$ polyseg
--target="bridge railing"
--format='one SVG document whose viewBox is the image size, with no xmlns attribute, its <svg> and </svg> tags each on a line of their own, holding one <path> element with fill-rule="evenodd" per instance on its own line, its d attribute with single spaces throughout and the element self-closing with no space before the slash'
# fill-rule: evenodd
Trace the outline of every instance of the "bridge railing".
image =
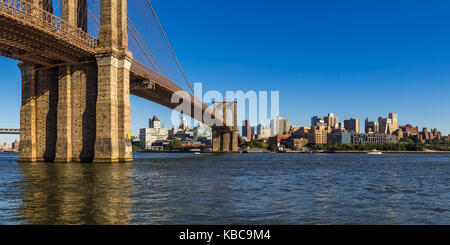
<svg viewBox="0 0 450 245">
<path fill-rule="evenodd" d="M 72 25 L 60 18 L 25 0 L 0 0 L 0 12 L 9 16 L 10 17 L 21 20 L 34 26 L 50 32 L 60 39 L 65 40 L 93 51 L 98 45 L 98 39 L 88 34 L 81 29 Z"/>
</svg>

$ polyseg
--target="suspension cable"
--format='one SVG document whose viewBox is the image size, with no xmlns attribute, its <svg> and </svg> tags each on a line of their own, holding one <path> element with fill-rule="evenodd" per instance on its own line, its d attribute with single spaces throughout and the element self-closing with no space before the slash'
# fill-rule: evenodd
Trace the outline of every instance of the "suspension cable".
<svg viewBox="0 0 450 245">
<path fill-rule="evenodd" d="M 98 28 L 100 25 L 100 24 L 98 20 L 92 13 L 88 8 L 88 12 L 90 16 L 94 19 L 97 24 Z"/>
<path fill-rule="evenodd" d="M 193 93 L 194 91 L 186 76 L 181 67 L 181 66 L 178 61 L 170 44 L 164 32 L 160 23 L 152 6 L 150 2 L 150 0 L 147 0 L 147 2 L 157 23 L 161 32 L 162 33 L 167 45 L 168 46 L 175 61 L 184 78 L 190 89 L 191 89 Z"/>
<path fill-rule="evenodd" d="M 141 43 L 138 41 L 132 30 L 128 27 L 127 28 L 130 32 L 132 34 L 133 38 L 138 44 L 140 48 L 143 52 L 144 54 L 150 62 L 155 71 L 159 71 L 158 70 L 148 56 L 145 51 L 141 44 L 143 44 L 145 47 L 147 51 L 153 59 L 157 65 L 159 69 L 168 80 L 168 76 L 167 75 L 161 67 L 160 65 L 149 49 L 147 45 L 144 41 L 139 33 L 135 27 L 133 23 L 129 17 L 127 17 L 128 19 L 128 21 L 132 27 L 134 31 L 137 35 L 141 42 Z M 94 19 L 98 26 L 100 26 L 100 24 L 98 20 L 92 13 L 88 8 L 88 12 L 93 19 Z"/>
<path fill-rule="evenodd" d="M 167 75 L 162 68 L 156 59 L 153 55 L 146 43 L 141 36 L 135 27 L 133 23 L 129 17 L 128 16 L 128 21 L 142 43 L 145 47 L 147 51 L 153 59 L 158 67 L 159 69 L 167 79 L 169 79 Z"/>
<path fill-rule="evenodd" d="M 137 39 L 135 35 L 132 30 L 131 30 L 129 26 L 127 26 L 127 28 L 130 32 L 132 35 L 132 36 L 139 46 L 140 48 L 143 52 L 146 57 L 151 64 L 155 71 L 157 71 L 157 69 L 154 65 L 150 58 L 148 56 L 144 49 L 140 43 Z"/>
</svg>

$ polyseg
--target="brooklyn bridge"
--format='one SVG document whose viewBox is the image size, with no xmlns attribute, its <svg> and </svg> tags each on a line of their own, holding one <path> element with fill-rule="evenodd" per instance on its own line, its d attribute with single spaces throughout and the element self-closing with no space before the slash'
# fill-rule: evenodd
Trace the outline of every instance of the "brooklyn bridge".
<svg viewBox="0 0 450 245">
<path fill-rule="evenodd" d="M 130 103 L 130 94 L 149 100 L 174 110 L 183 100 L 191 102 L 191 110 L 181 112 L 199 121 L 204 122 L 203 113 L 209 112 L 218 123 L 211 125 L 213 129 L 213 151 L 220 152 L 238 151 L 237 142 L 238 135 L 236 113 L 236 102 L 218 102 L 214 105 L 221 108 L 218 112 L 202 102 L 196 103 L 191 86 L 178 61 L 149 0 L 45 0 L 0 0 L 0 55 L 19 61 L 22 81 L 22 102 L 20 114 L 20 136 L 19 161 L 30 162 L 38 161 L 63 162 L 79 161 L 86 162 L 123 162 L 132 161 Z M 152 50 L 152 43 L 147 44 L 146 37 L 140 33 L 148 27 L 147 22 L 137 26 L 133 20 L 152 18 L 159 34 L 170 52 L 170 56 L 187 88 L 171 79 L 169 71 L 164 69 L 164 64 Z M 180 91 L 185 91 L 177 103 L 172 103 L 172 95 Z M 140 8 L 142 16 L 128 15 L 130 9 Z M 231 109 L 234 120 L 226 119 Z M 201 114 L 193 113 L 200 110 Z"/>
</svg>

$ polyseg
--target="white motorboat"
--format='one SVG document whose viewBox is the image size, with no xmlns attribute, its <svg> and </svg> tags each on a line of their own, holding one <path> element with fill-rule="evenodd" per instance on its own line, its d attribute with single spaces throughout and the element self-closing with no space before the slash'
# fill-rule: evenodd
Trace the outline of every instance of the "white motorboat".
<svg viewBox="0 0 450 245">
<path fill-rule="evenodd" d="M 378 155 L 382 154 L 382 152 L 375 149 L 373 150 L 372 150 L 369 152 L 367 153 L 373 155 Z"/>
</svg>

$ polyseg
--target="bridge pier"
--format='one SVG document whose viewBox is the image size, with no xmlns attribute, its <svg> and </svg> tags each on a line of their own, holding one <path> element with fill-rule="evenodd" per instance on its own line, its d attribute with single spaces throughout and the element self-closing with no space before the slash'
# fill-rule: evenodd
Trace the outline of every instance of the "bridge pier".
<svg viewBox="0 0 450 245">
<path fill-rule="evenodd" d="M 20 125 L 21 129 L 19 151 L 18 161 L 31 162 L 36 161 L 37 157 L 36 150 L 36 102 L 35 98 L 36 80 L 36 72 L 33 65 L 28 64 L 20 62 L 19 67 L 21 71 L 22 81 L 22 105 L 20 111 Z"/>
<path fill-rule="evenodd" d="M 213 145 L 213 152 L 238 152 L 238 139 L 237 116 L 237 102 L 222 102 L 222 108 L 223 108 L 222 112 L 223 120 L 225 125 L 221 126 L 216 126 L 212 127 L 213 133 L 213 137 L 212 141 Z M 229 119 L 227 121 L 228 113 L 231 109 L 233 117 L 233 124 Z M 232 110 L 230 107 L 231 103 L 233 106 Z"/>
<path fill-rule="evenodd" d="M 57 118 L 57 136 L 55 158 L 55 162 L 68 162 L 72 161 L 72 128 L 71 93 L 72 75 L 70 66 L 63 66 L 59 68 L 58 91 Z"/>
<path fill-rule="evenodd" d="M 95 151 L 94 162 L 123 162 L 132 161 L 130 109 L 129 95 L 130 73 L 132 55 L 128 49 L 127 26 L 127 0 L 101 0 L 101 10 L 102 20 L 100 28 L 100 46 L 96 56 L 98 68 L 98 88 L 96 125 L 97 129 L 95 144 Z"/>
</svg>

